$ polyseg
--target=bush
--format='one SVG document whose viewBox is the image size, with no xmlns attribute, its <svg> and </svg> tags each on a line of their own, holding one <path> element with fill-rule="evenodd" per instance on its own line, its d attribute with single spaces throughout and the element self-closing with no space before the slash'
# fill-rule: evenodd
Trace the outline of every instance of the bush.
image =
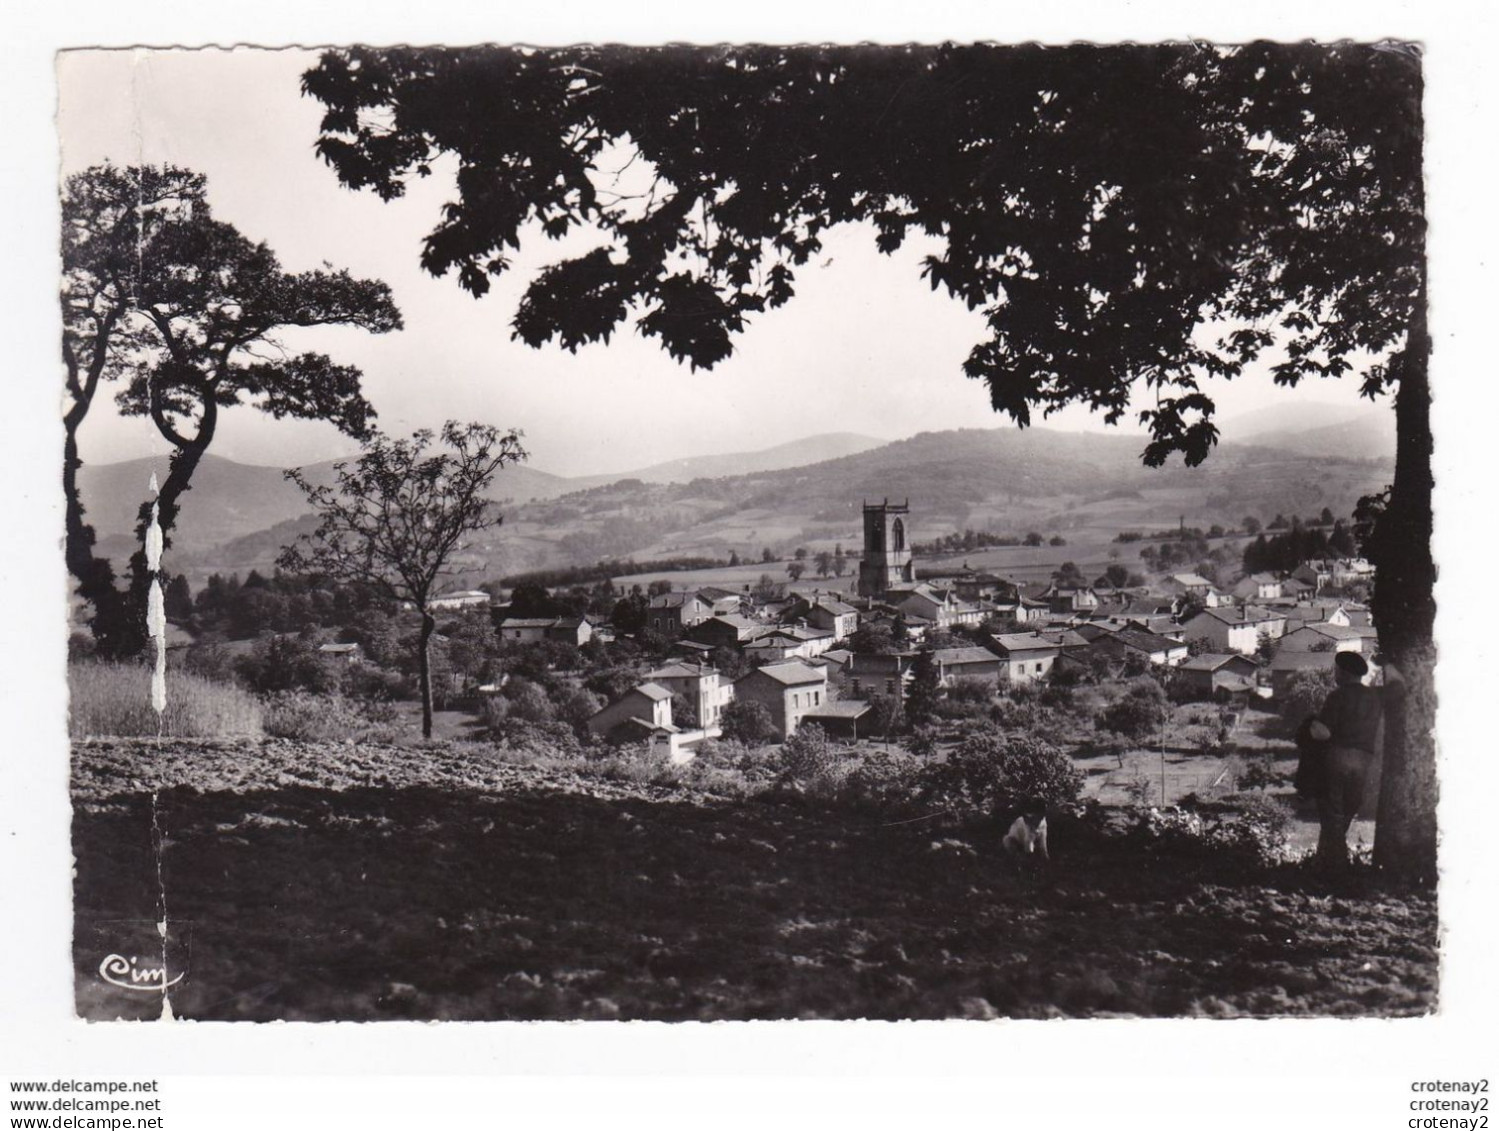
<svg viewBox="0 0 1499 1131">
<path fill-rule="evenodd" d="M 924 764 L 920 758 L 901 750 L 871 750 L 851 771 L 842 782 L 842 801 L 852 807 L 885 811 L 910 809 L 921 800 L 922 779 Z"/>
<path fill-rule="evenodd" d="M 141 665 L 87 661 L 71 663 L 68 669 L 69 701 L 68 721 L 70 737 L 162 735 L 183 738 L 210 738 L 262 734 L 262 709 L 254 697 L 236 686 L 210 681 L 186 672 L 167 672 L 167 707 L 160 720 L 150 704 L 151 670 Z"/>
<path fill-rule="evenodd" d="M 717 740 L 707 740 L 697 745 L 692 765 L 715 770 L 727 771 L 740 776 L 746 783 L 763 784 L 773 781 L 779 772 L 779 754 L 771 748 L 764 746 L 751 746 L 733 739 L 725 738 Z"/>
<path fill-rule="evenodd" d="M 821 727 L 814 724 L 802 725 L 782 746 L 778 758 L 780 779 L 784 782 L 807 783 L 830 774 L 840 761 L 838 752 L 829 741 Z"/>
<path fill-rule="evenodd" d="M 584 757 L 590 749 L 567 723 L 555 720 L 539 722 L 512 715 L 492 719 L 486 710 L 486 720 L 491 738 L 501 746 L 513 752 L 536 756 L 549 756 L 570 760 Z M 486 700 L 486 707 L 504 700 Z M 607 752 L 613 748 L 601 747 Z"/>
<path fill-rule="evenodd" d="M 1152 850 L 1177 855 L 1202 858 L 1228 858 L 1253 867 L 1270 866 L 1285 860 L 1290 848 L 1285 833 L 1290 814 L 1282 802 L 1260 795 L 1241 799 L 1238 813 L 1205 814 L 1179 806 L 1142 810 L 1131 835 Z"/>
<path fill-rule="evenodd" d="M 227 684 L 236 682 L 235 657 L 217 640 L 203 640 L 190 645 L 182 654 L 180 665 L 182 670 L 209 680 Z"/>
<path fill-rule="evenodd" d="M 1039 701 L 1039 696 L 1014 697 L 1012 692 L 1011 697 L 999 700 L 990 708 L 989 717 L 994 726 L 1007 730 L 1034 731 L 1050 723 L 1050 715 Z"/>
<path fill-rule="evenodd" d="M 345 694 L 352 698 L 377 702 L 387 702 L 416 698 L 419 692 L 414 682 L 408 677 L 400 673 L 387 670 L 371 664 L 354 664 L 349 667 L 345 676 L 343 687 Z"/>
<path fill-rule="evenodd" d="M 505 685 L 503 692 L 508 708 L 506 712 L 507 717 L 533 723 L 551 722 L 557 714 L 547 691 L 540 685 L 520 676 L 513 676 Z"/>
<path fill-rule="evenodd" d="M 1137 741 L 1150 737 L 1159 732 L 1170 716 L 1170 704 L 1161 686 L 1152 680 L 1142 679 L 1131 684 L 1123 696 L 1100 713 L 1096 720 L 1098 728 Z"/>
<path fill-rule="evenodd" d="M 317 693 L 328 693 L 338 690 L 343 672 L 319 653 L 314 643 L 296 636 L 284 634 L 257 640 L 250 654 L 239 658 L 235 665 L 236 674 L 253 690 L 262 693 L 301 690 Z"/>
<path fill-rule="evenodd" d="M 1272 752 L 1268 750 L 1249 760 L 1237 776 L 1237 783 L 1240 788 L 1261 791 L 1280 783 L 1280 775 L 1275 772 Z"/>
<path fill-rule="evenodd" d="M 1299 671 L 1289 679 L 1285 693 L 1280 699 L 1280 715 L 1282 730 L 1287 734 L 1294 734 L 1306 719 L 1320 710 L 1327 697 L 1336 685 L 1334 672 L 1330 669 Z"/>
<path fill-rule="evenodd" d="M 1041 692 L 1038 701 L 1042 707 L 1049 709 L 1071 710 L 1075 704 L 1075 695 L 1071 685 L 1059 683 L 1052 683 Z"/>
<path fill-rule="evenodd" d="M 272 693 L 263 699 L 265 733 L 275 737 L 316 742 L 394 742 L 401 736 L 397 709 L 391 705 L 351 699 L 339 694 L 323 695 L 298 690 Z"/>
<path fill-rule="evenodd" d="M 726 738 L 751 746 L 765 743 L 779 737 L 769 710 L 765 705 L 751 700 L 735 699 L 726 706 L 721 717 L 722 734 Z"/>
<path fill-rule="evenodd" d="M 1021 807 L 1035 798 L 1051 806 L 1068 805 L 1076 801 L 1085 779 L 1067 756 L 1050 744 L 1029 735 L 1006 735 L 990 731 L 970 735 L 951 751 L 944 762 L 930 767 L 925 774 L 924 795 L 933 805 L 943 807 L 960 816 L 985 815 Z"/>
<path fill-rule="evenodd" d="M 969 677 L 955 678 L 948 688 L 947 699 L 953 702 L 988 705 L 995 697 L 995 684 L 991 680 Z"/>
</svg>

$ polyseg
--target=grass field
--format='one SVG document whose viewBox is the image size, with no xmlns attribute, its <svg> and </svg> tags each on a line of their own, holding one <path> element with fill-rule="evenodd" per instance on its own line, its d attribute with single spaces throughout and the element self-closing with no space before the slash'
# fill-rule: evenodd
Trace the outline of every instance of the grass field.
<svg viewBox="0 0 1499 1131">
<path fill-rule="evenodd" d="M 151 671 L 142 665 L 85 661 L 70 663 L 68 673 L 69 703 L 69 735 L 75 739 L 101 735 L 121 736 L 214 737 L 237 734 L 258 735 L 262 732 L 262 711 L 255 697 L 237 687 L 216 683 L 188 673 L 174 671 L 169 678 L 166 711 L 159 717 L 150 705 Z"/>
<path fill-rule="evenodd" d="M 503 763 L 479 743 L 407 748 L 258 741 L 157 743 L 125 740 L 77 744 L 73 753 L 77 1010 L 85 1018 L 158 1017 L 161 996 L 119 989 L 100 977 L 101 961 L 167 922 L 173 1015 L 199 1019 L 620 1019 L 1371 1015 L 1424 1014 L 1436 1001 L 1435 897 L 1383 891 L 1365 871 L 1331 886 L 1297 866 L 1247 871 L 1202 858 L 1174 859 L 1059 825 L 1051 870 L 1021 874 L 998 851 L 998 826 L 935 826 L 773 800 L 732 800 L 674 786 L 625 783 Z"/>
</svg>

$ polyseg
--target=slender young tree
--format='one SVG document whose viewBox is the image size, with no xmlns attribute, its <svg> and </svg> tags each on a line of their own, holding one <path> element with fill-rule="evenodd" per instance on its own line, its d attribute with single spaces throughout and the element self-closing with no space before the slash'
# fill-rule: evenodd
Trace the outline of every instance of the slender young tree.
<svg viewBox="0 0 1499 1131">
<path fill-rule="evenodd" d="M 431 737 L 433 700 L 430 642 L 436 623 L 429 606 L 440 580 L 453 574 L 453 559 L 466 536 L 500 525 L 502 518 L 485 494 L 500 468 L 527 458 L 517 431 L 503 433 L 488 425 L 446 422 L 439 437 L 429 430 L 416 431 L 410 440 L 395 440 L 376 433 L 364 439 L 358 460 L 336 464 L 334 485 L 312 485 L 297 468 L 284 474 L 299 487 L 321 520 L 316 530 L 282 552 L 277 563 L 284 569 L 373 586 L 392 600 L 411 603 L 419 614 L 418 663 L 424 739 Z"/>
</svg>

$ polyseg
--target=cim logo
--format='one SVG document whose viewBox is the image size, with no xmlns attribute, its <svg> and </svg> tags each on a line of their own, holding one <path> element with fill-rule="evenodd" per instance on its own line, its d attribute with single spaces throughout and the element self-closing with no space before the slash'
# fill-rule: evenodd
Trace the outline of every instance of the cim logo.
<svg viewBox="0 0 1499 1131">
<path fill-rule="evenodd" d="M 160 993 L 181 981 L 185 972 L 180 972 L 169 978 L 167 966 L 159 958 L 152 962 L 142 963 L 137 956 L 126 957 L 112 952 L 102 960 L 98 968 L 99 977 L 110 984 L 123 989 L 154 993 Z"/>
</svg>

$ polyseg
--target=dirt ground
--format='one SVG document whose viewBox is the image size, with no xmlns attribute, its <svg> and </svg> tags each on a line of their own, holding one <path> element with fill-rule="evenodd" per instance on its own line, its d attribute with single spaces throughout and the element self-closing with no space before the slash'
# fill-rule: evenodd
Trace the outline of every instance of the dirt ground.
<svg viewBox="0 0 1499 1131">
<path fill-rule="evenodd" d="M 1159 856 L 1058 827 L 1056 861 L 1047 873 L 1020 873 L 998 851 L 999 828 L 938 828 L 778 801 L 741 801 L 499 763 L 479 744 L 413 749 L 264 742 L 117 741 L 74 747 L 77 1011 L 87 1019 L 160 1016 L 161 994 L 121 988 L 100 973 L 111 953 L 147 966 L 165 944 L 174 1016 L 226 1020 L 629 1018 L 673 1019 L 1328 1015 L 1411 1015 L 1436 1004 L 1437 924 L 1434 895 L 1386 892 L 1364 871 L 1332 886 L 1295 867 L 1251 873 Z"/>
</svg>

